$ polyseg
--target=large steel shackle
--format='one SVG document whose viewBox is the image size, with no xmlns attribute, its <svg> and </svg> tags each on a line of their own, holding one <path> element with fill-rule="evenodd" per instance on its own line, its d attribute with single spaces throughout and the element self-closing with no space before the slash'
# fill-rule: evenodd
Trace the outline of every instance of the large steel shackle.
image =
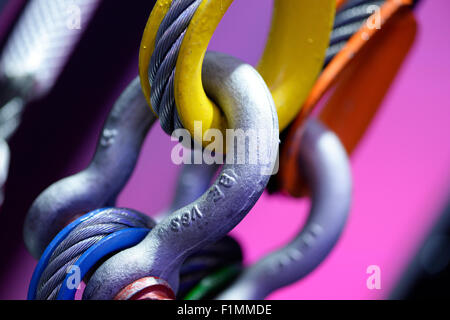
<svg viewBox="0 0 450 320">
<path fill-rule="evenodd" d="M 38 196 L 32 205 L 25 220 L 24 231 L 25 244 L 32 255 L 38 259 L 52 239 L 72 220 L 78 216 L 99 208 L 115 205 L 116 198 L 127 182 L 132 173 L 137 161 L 142 144 L 150 128 L 157 118 L 149 109 L 141 90 L 139 79 L 135 79 L 127 88 L 117 101 L 106 122 L 98 142 L 96 151 L 93 159 L 87 168 L 76 174 L 54 183 Z"/>
<path fill-rule="evenodd" d="M 251 266 L 245 269 L 237 279 L 224 291 L 218 295 L 217 299 L 234 300 L 262 300 L 275 290 L 296 282 L 311 272 L 326 258 L 338 241 L 346 224 L 351 203 L 352 187 L 351 171 L 347 154 L 337 136 L 318 121 L 311 119 L 305 126 L 301 141 L 300 152 L 297 159 L 297 163 L 304 180 L 308 184 L 311 201 L 311 206 L 308 220 L 297 236 L 286 246 L 270 254 Z"/>
<path fill-rule="evenodd" d="M 73 299 L 75 292 L 66 285 L 66 267 L 81 268 L 79 274 L 87 277 L 94 269 L 95 262 L 111 252 L 128 248 L 138 243 L 155 224 L 152 219 L 131 209 L 121 208 L 100 208 L 107 205 L 114 205 L 116 196 L 121 190 L 131 174 L 138 158 L 142 143 L 155 118 L 146 103 L 141 91 L 139 81 L 134 80 L 127 88 L 114 105 L 103 128 L 93 160 L 85 170 L 55 183 L 41 194 L 30 209 L 25 227 L 25 238 L 31 252 L 40 259 L 29 288 L 28 299 Z M 240 257 L 239 249 L 232 239 L 225 238 L 212 247 L 198 253 L 184 265 L 181 273 L 183 288 L 188 288 L 196 283 L 198 277 L 224 263 L 231 263 Z M 208 187 L 218 167 L 214 165 L 193 165 L 185 164 L 181 170 L 174 199 L 168 212 L 172 212 L 200 197 Z M 220 254 L 217 258 L 204 260 L 202 257 L 213 252 Z M 63 229 L 65 225 L 79 215 L 83 215 Z M 193 278 L 191 273 L 194 267 L 197 272 Z M 43 254 L 40 248 L 46 248 Z M 159 219 L 165 214 L 160 214 Z"/>
<path fill-rule="evenodd" d="M 173 290 L 178 291 L 179 271 L 184 260 L 191 254 L 205 246 L 223 237 L 239 223 L 251 209 L 266 187 L 277 158 L 279 138 L 277 116 L 271 94 L 260 75 L 250 66 L 232 57 L 217 53 L 207 53 L 203 70 L 204 87 L 210 97 L 220 106 L 228 121 L 228 127 L 246 133 L 257 135 L 257 163 L 251 163 L 249 159 L 254 159 L 254 155 L 245 142 L 245 147 L 239 151 L 239 144 L 228 144 L 227 153 L 233 152 L 235 161 L 224 164 L 218 177 L 204 195 L 194 202 L 169 215 L 154 227 L 140 244 L 117 254 L 100 266 L 88 282 L 84 295 L 85 299 L 113 299 L 123 289 L 134 282 L 147 277 L 163 278 Z M 243 152 L 245 161 L 237 164 L 238 152 Z"/>
</svg>

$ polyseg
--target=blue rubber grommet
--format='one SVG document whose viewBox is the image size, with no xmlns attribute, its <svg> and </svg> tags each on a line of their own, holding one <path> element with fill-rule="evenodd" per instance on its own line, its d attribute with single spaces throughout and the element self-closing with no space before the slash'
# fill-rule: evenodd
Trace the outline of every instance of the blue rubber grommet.
<svg viewBox="0 0 450 320">
<path fill-rule="evenodd" d="M 143 240 L 150 230 L 145 228 L 131 228 L 118 231 L 106 237 L 88 249 L 73 265 L 74 269 L 79 268 L 80 275 L 79 279 L 83 279 L 87 272 L 105 257 L 112 253 L 126 249 L 134 246 Z M 73 286 L 71 279 L 72 274 L 67 274 L 67 275 L 63 282 L 57 297 L 57 300 L 74 300 L 78 288 Z"/>
<path fill-rule="evenodd" d="M 71 231 L 75 229 L 78 225 L 105 210 L 105 207 L 94 211 L 79 218 L 68 225 L 55 237 L 47 247 L 40 259 L 33 273 L 30 283 L 27 296 L 27 300 L 36 300 L 36 294 L 39 281 L 53 253 L 58 246 L 68 235 Z"/>
</svg>

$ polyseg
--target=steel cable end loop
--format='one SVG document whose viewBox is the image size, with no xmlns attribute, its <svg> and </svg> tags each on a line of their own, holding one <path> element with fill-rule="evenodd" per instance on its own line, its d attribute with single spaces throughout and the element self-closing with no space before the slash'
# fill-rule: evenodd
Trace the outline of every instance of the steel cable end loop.
<svg viewBox="0 0 450 320">
<path fill-rule="evenodd" d="M 142 240 L 154 226 L 155 222 L 147 216 L 131 209 L 107 208 L 96 210 L 77 219 L 63 229 L 46 248 L 33 274 L 28 293 L 28 300 L 73 300 L 82 280 L 87 281 L 92 273 L 100 262 L 112 253 L 134 246 Z"/>
</svg>

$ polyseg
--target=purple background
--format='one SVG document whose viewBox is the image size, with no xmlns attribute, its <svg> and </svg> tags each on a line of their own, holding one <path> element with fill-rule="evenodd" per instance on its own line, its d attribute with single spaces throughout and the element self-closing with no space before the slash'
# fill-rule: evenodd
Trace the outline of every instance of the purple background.
<svg viewBox="0 0 450 320">
<path fill-rule="evenodd" d="M 450 4 L 447 0 L 423 0 L 416 12 L 420 27 L 416 43 L 397 78 L 376 118 L 352 158 L 354 182 L 354 199 L 349 222 L 342 238 L 336 248 L 321 266 L 303 280 L 270 296 L 276 299 L 377 299 L 386 298 L 437 216 L 448 195 L 450 152 L 450 87 L 448 79 L 450 72 L 450 45 L 448 38 L 450 27 L 447 20 Z M 250 214 L 233 232 L 244 246 L 246 262 L 250 263 L 285 242 L 297 232 L 307 216 L 307 201 L 264 194 Z M 171 199 L 178 168 L 171 164 L 170 157 L 171 144 L 169 139 L 159 128 L 152 131 L 147 140 L 134 175 L 119 199 L 119 205 L 135 208 L 152 215 L 165 208 Z M 255 65 L 263 49 L 271 12 L 271 0 L 235 1 L 216 33 L 210 49 L 232 54 Z M 66 157 L 57 174 L 48 178 L 31 192 L 34 197 L 51 182 L 78 171 L 87 165 L 94 151 L 97 136 L 103 122 L 107 108 L 130 79 L 137 74 L 137 62 L 135 53 L 129 55 L 128 71 L 110 88 L 116 93 L 101 101 L 104 110 L 91 117 L 93 124 L 84 127 L 83 134 L 71 145 L 71 157 Z M 35 263 L 19 241 L 3 263 L 0 293 L 0 299 L 24 299 Z M 381 290 L 368 290 L 366 286 L 366 267 L 378 264 L 381 268 Z M 11 200 L 2 215 L 23 215 L 25 210 L 11 210 L 20 206 Z M 17 218 L 16 225 L 11 223 L 8 238 L 21 239 L 13 230 L 20 230 L 21 219 Z M 87 85 L 81 83 L 75 93 L 82 98 L 90 97 Z M 31 164 L 30 178 L 49 163 Z M 13 168 L 12 176 L 18 179 L 20 166 Z M 17 143 L 28 141 L 23 133 Z"/>
</svg>

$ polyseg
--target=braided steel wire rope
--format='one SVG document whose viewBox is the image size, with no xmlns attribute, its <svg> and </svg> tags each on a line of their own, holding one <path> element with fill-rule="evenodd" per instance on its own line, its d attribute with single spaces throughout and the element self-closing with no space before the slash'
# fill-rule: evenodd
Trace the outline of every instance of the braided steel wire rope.
<svg viewBox="0 0 450 320">
<path fill-rule="evenodd" d="M 113 208 L 105 210 L 81 223 L 59 244 L 52 254 L 50 259 L 40 279 L 36 296 L 38 300 L 55 300 L 67 274 L 68 268 L 76 262 L 85 251 L 109 235 L 121 230 L 128 228 L 150 228 L 148 221 L 142 214 L 130 210 L 116 209 Z"/>
<path fill-rule="evenodd" d="M 175 103 L 174 92 L 174 83 L 175 69 L 178 56 L 187 28 L 202 0 L 179 0 L 173 2 L 168 12 L 160 25 L 155 41 L 155 49 L 150 62 L 149 71 L 149 79 L 151 87 L 151 102 L 153 109 L 160 119 L 161 126 L 166 133 L 171 134 L 174 129 L 178 129 L 183 127 L 179 118 Z"/>
<path fill-rule="evenodd" d="M 350 0 L 338 11 L 336 15 L 333 29 L 330 40 L 330 45 L 327 51 L 325 61 L 325 66 L 344 48 L 350 38 L 357 32 L 358 32 L 363 25 L 374 12 L 374 6 L 379 7 L 383 5 L 387 0 Z"/>
</svg>

